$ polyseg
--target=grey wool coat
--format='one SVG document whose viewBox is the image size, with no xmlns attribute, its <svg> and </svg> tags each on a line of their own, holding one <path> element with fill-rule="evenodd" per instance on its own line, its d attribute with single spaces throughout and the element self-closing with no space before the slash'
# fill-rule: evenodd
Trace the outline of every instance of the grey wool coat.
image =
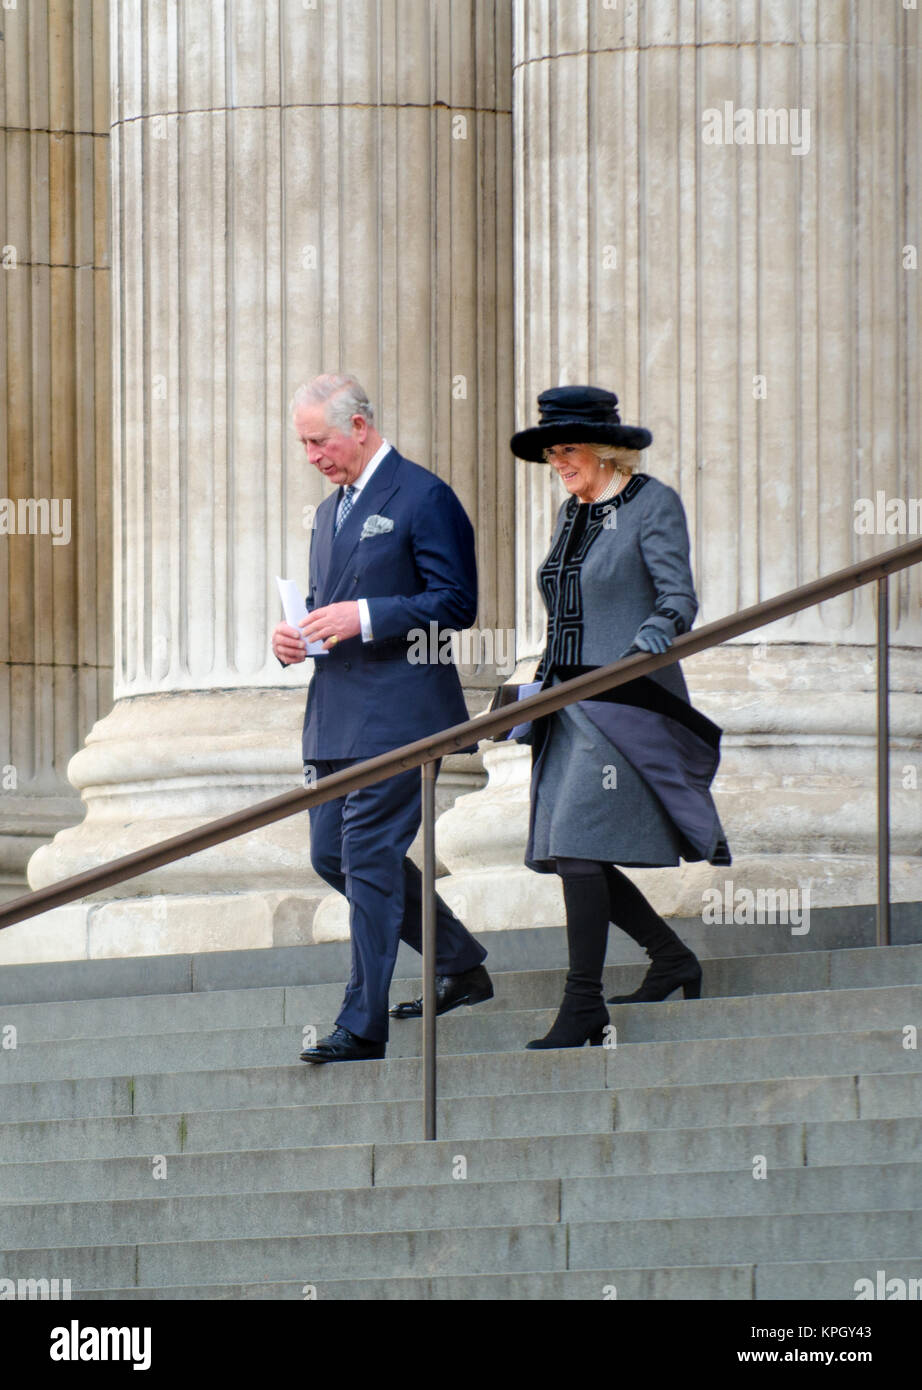
<svg viewBox="0 0 922 1390">
<path fill-rule="evenodd" d="M 632 867 L 678 865 L 681 859 L 730 864 L 730 852 L 709 789 L 719 761 L 720 729 L 692 707 L 678 662 L 593 699 L 579 702 L 534 723 L 532 734 L 531 810 L 526 864 L 540 872 L 553 872 L 557 857 L 584 858 Z M 548 617 L 547 646 L 536 677 L 545 687 L 619 659 L 631 645 L 642 626 L 660 627 L 672 638 L 690 629 L 698 608 L 689 562 L 689 540 L 684 510 L 677 491 L 649 475 L 636 472 L 621 492 L 605 502 L 582 504 L 573 496 L 562 504 L 549 551 L 537 574 Z"/>
</svg>

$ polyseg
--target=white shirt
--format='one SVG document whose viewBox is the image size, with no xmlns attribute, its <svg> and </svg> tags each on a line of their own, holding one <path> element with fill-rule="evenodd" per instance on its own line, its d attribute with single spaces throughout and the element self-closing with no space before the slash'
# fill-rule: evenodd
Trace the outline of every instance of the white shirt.
<svg viewBox="0 0 922 1390">
<path fill-rule="evenodd" d="M 382 444 L 365 466 L 360 474 L 351 485 L 358 494 L 365 487 L 377 468 L 392 447 L 386 439 L 382 439 Z M 365 643 L 373 640 L 373 636 L 367 600 L 361 598 L 357 600 L 359 608 L 362 638 Z M 337 520 L 345 495 L 345 490 L 337 508 Z M 353 497 L 353 506 L 357 499 Z"/>
</svg>

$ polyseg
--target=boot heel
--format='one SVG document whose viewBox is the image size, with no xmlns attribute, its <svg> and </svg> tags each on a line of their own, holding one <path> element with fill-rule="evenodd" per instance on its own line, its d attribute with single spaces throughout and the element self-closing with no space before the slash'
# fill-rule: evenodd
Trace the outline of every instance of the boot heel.
<svg viewBox="0 0 922 1390">
<path fill-rule="evenodd" d="M 593 1031 L 589 1036 L 589 1042 L 591 1046 L 601 1046 L 604 1041 L 604 1025 Z"/>
<path fill-rule="evenodd" d="M 683 984 L 683 994 L 685 999 L 700 999 L 701 993 L 702 978 L 699 973 L 698 979 Z"/>
</svg>

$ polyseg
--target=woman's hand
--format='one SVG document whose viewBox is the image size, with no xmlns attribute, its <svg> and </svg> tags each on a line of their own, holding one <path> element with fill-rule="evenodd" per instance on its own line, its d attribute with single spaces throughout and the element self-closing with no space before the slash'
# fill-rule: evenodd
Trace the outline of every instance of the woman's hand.
<svg viewBox="0 0 922 1390">
<path fill-rule="evenodd" d="M 661 654 L 669 649 L 673 644 L 672 639 L 663 631 L 659 628 L 654 626 L 642 626 L 636 635 L 631 646 L 623 653 L 621 659 L 637 652 L 643 651 L 653 654 Z"/>
</svg>

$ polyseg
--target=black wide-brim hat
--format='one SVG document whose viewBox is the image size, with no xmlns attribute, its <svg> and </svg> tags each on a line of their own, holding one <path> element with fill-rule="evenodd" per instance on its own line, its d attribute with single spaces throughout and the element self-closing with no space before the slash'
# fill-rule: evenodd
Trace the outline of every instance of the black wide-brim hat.
<svg viewBox="0 0 922 1390">
<path fill-rule="evenodd" d="M 540 416 L 538 425 L 515 433 L 510 442 L 510 449 L 517 457 L 531 461 L 544 462 L 544 449 L 559 443 L 598 443 L 639 450 L 646 448 L 652 443 L 652 433 L 645 428 L 622 424 L 617 407 L 619 398 L 612 392 L 591 386 L 566 386 L 546 390 L 537 397 Z"/>
</svg>

